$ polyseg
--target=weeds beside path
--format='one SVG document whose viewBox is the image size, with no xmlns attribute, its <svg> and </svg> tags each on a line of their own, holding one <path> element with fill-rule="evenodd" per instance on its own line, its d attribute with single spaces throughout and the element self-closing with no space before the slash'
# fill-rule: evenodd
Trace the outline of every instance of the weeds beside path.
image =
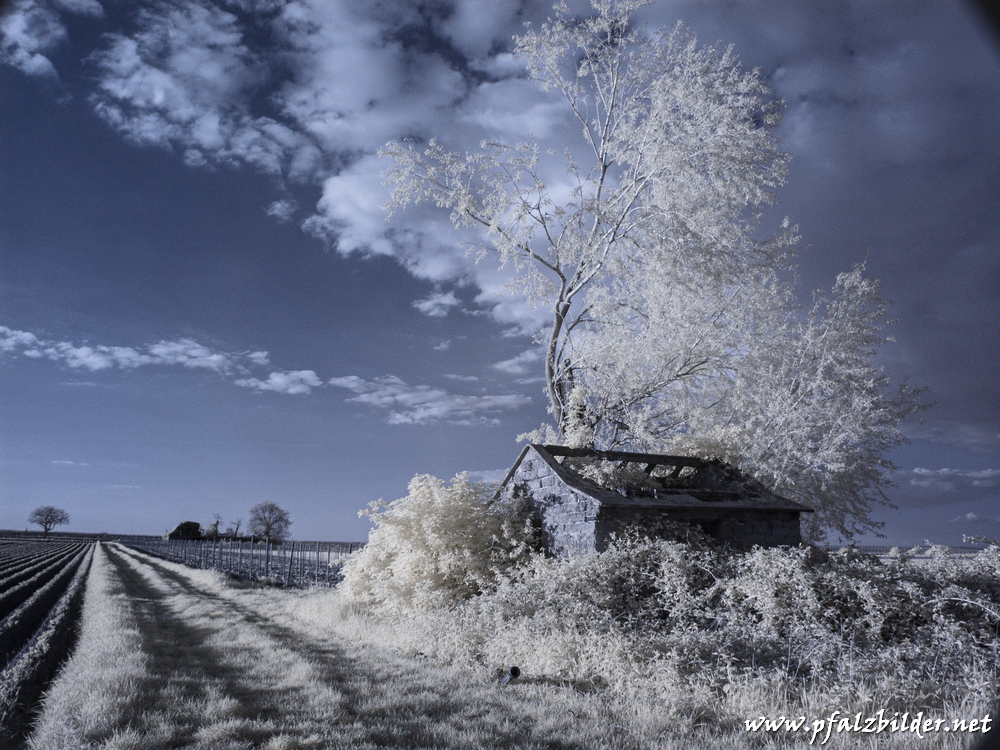
<svg viewBox="0 0 1000 750">
<path fill-rule="evenodd" d="M 642 747 L 651 746 L 614 720 L 604 701 L 547 685 L 523 685 L 504 690 L 482 676 L 343 638 L 332 623 L 324 629 L 294 616 L 294 605 L 303 593 L 234 586 L 213 572 L 192 570 L 120 547 L 104 547 L 95 560 L 79 648 L 51 691 L 31 745 L 35 748 L 207 748 L 513 748 Z M 662 736 L 651 745 L 665 746 Z"/>
</svg>

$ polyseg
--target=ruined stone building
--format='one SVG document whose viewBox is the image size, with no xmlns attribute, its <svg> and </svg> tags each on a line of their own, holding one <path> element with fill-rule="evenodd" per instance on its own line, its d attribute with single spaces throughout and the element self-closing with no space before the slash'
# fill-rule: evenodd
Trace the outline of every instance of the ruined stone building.
<svg viewBox="0 0 1000 750">
<path fill-rule="evenodd" d="M 654 537 L 665 520 L 696 525 L 712 537 L 736 547 L 794 545 L 801 543 L 799 515 L 812 509 L 772 493 L 758 483 L 723 464 L 690 457 L 580 449 L 531 444 L 524 449 L 502 483 L 499 493 L 523 497 L 541 534 L 546 550 L 553 555 L 605 550 L 612 534 L 633 526 Z"/>
</svg>

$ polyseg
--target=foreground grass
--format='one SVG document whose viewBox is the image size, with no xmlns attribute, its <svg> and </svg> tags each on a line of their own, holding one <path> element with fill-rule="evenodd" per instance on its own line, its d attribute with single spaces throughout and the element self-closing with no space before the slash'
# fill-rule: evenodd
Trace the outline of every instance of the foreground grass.
<svg viewBox="0 0 1000 750">
<path fill-rule="evenodd" d="M 51 690 L 29 746 L 35 750 L 102 748 L 157 750 L 161 748 L 478 748 L 741 748 L 806 746 L 809 734 L 747 732 L 740 721 L 720 721 L 722 713 L 695 699 L 675 704 L 588 681 L 559 678 L 530 660 L 520 662 L 524 677 L 508 686 L 498 685 L 489 659 L 447 657 L 445 621 L 375 618 L 347 605 L 337 591 L 264 589 L 233 583 L 211 571 L 196 571 L 118 547 L 104 548 L 97 552 L 88 585 L 79 647 Z M 798 715 L 812 694 L 814 713 L 827 696 L 816 685 L 792 696 L 785 684 L 733 680 L 725 706 L 734 715 Z M 831 737 L 826 747 L 960 748 L 969 746 L 969 736 L 940 733 L 919 738 L 897 734 L 863 735 L 848 733 Z M 938 713 L 949 718 L 974 718 L 979 706 L 945 705 Z"/>
<path fill-rule="evenodd" d="M 344 618 L 336 595 L 240 587 L 209 571 L 195 571 L 117 547 L 98 551 L 89 585 L 79 647 L 48 695 L 30 747 L 36 750 L 71 748 L 342 748 L 416 747 L 455 748 L 649 747 L 649 743 L 615 713 L 604 698 L 540 682 L 501 688 L 478 670 L 438 664 L 387 647 L 387 633 L 366 620 Z"/>
</svg>

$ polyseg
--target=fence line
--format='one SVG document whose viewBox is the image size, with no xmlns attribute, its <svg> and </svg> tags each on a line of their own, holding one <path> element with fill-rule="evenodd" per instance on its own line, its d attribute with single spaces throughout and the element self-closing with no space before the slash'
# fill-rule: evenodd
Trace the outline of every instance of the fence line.
<svg viewBox="0 0 1000 750">
<path fill-rule="evenodd" d="M 364 546 L 362 542 L 286 542 L 278 545 L 269 541 L 220 539 L 216 540 L 189 540 L 123 536 L 118 541 L 130 547 L 173 562 L 181 563 L 193 568 L 214 569 L 240 580 L 262 580 L 286 586 L 335 586 L 341 579 L 340 568 L 352 552 Z"/>
</svg>

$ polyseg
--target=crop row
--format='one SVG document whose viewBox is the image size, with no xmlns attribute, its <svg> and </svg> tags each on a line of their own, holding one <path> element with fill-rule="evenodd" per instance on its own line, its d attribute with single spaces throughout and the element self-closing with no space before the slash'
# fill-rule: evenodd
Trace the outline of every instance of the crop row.
<svg viewBox="0 0 1000 750">
<path fill-rule="evenodd" d="M 17 744 L 30 723 L 39 698 L 74 643 L 85 581 L 93 554 L 94 544 L 77 542 L 67 544 L 23 545 L 21 553 L 10 555 L 17 563 L 0 567 L 0 701 L 0 746 Z"/>
<path fill-rule="evenodd" d="M 7 568 L 20 564 L 56 550 L 63 549 L 79 545 L 79 542 L 64 541 L 64 540 L 47 542 L 39 541 L 17 541 L 1 540 L 0 545 L 0 577 Z"/>
<path fill-rule="evenodd" d="M 362 543 L 330 542 L 287 542 L 279 545 L 266 541 L 242 540 L 168 540 L 145 537 L 123 537 L 120 541 L 128 546 L 161 558 L 196 568 L 214 569 L 240 580 L 259 580 L 286 586 L 334 586 L 340 581 L 339 568 L 353 551 L 361 547 Z"/>
</svg>

